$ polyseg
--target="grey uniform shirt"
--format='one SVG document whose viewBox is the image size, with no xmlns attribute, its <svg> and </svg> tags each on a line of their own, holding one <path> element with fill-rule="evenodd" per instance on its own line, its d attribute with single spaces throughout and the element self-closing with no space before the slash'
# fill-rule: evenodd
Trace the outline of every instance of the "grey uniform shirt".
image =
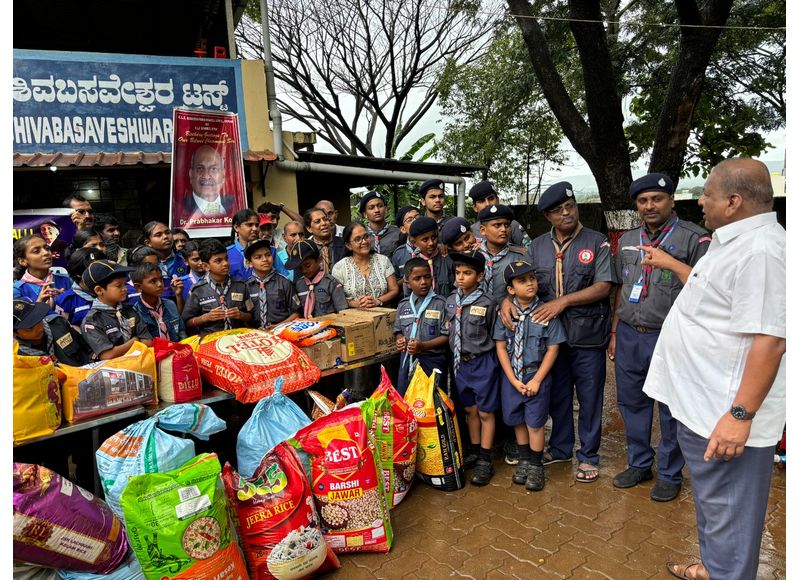
<svg viewBox="0 0 800 580">
<path fill-rule="evenodd" d="M 523 226 L 517 220 L 512 220 L 510 227 L 510 239 L 511 245 L 526 248 L 531 244 L 531 239 Z M 480 222 L 477 222 L 470 227 L 477 240 L 482 240 L 483 238 L 480 234 Z"/>
<path fill-rule="evenodd" d="M 266 309 L 268 324 L 277 324 L 287 319 L 292 313 L 301 310 L 301 305 L 292 283 L 288 279 L 274 271 L 264 284 L 266 293 L 266 305 L 262 304 L 259 298 L 259 293 L 261 285 L 261 281 L 255 274 L 246 281 L 250 299 L 254 306 L 252 327 L 260 327 L 262 309 Z"/>
<path fill-rule="evenodd" d="M 314 310 L 312 314 L 315 317 L 339 312 L 350 307 L 344 293 L 343 285 L 329 274 L 326 274 L 314 288 L 315 296 Z M 302 309 L 309 291 L 308 284 L 303 276 L 299 276 L 295 283 L 295 287 Z"/>
<path fill-rule="evenodd" d="M 461 315 L 461 354 L 479 355 L 495 349 L 495 344 L 493 338 L 493 332 L 497 315 L 497 308 L 495 300 L 485 293 L 476 302 L 464 308 Z M 449 344 L 452 350 L 454 346 L 454 334 L 452 328 L 455 322 L 457 290 L 447 297 L 446 304 L 445 326 L 442 334 L 449 334 Z"/>
<path fill-rule="evenodd" d="M 104 352 L 114 347 L 125 343 L 128 339 L 124 338 L 120 326 L 120 322 L 114 312 L 92 308 L 86 315 L 81 323 L 81 330 L 84 339 L 92 350 L 95 356 L 99 356 Z M 130 329 L 130 337 L 147 340 L 153 339 L 140 315 L 130 305 L 123 305 L 121 311 L 123 319 Z"/>
<path fill-rule="evenodd" d="M 624 232 L 620 238 L 613 271 L 615 284 L 622 284 L 620 300 L 616 313 L 622 321 L 632 326 L 642 326 L 652 330 L 660 329 L 669 311 L 683 287 L 677 275 L 667 270 L 653 269 L 649 277 L 646 296 L 641 296 L 638 302 L 629 302 L 633 287 L 640 279 L 642 272 L 640 251 L 622 250 L 623 247 L 642 245 L 641 227 Z M 708 249 L 712 237 L 704 229 L 691 222 L 680 220 L 661 248 L 680 261 L 693 267 Z M 661 231 L 657 230 L 651 237 L 651 241 L 655 239 Z"/>
<path fill-rule="evenodd" d="M 526 316 L 520 323 L 524 323 L 523 367 L 538 367 L 546 354 L 547 347 L 567 342 L 566 332 L 560 320 L 556 318 L 545 324 L 536 323 L 531 316 Z M 493 340 L 506 341 L 506 350 L 510 360 L 513 356 L 515 332 L 508 330 L 503 324 L 499 316 L 495 322 L 493 334 Z M 540 302 L 538 306 L 534 308 L 534 312 L 544 303 Z"/>
<path fill-rule="evenodd" d="M 507 287 L 504 278 L 504 271 L 507 265 L 515 261 L 524 259 L 528 261 L 524 248 L 509 246 L 509 252 L 499 260 L 495 261 L 494 257 L 491 259 L 486 259 L 486 269 L 484 273 L 484 281 L 482 286 L 487 293 L 489 293 L 498 304 L 507 296 Z M 491 281 L 490 277 L 489 268 L 491 268 Z"/>
<path fill-rule="evenodd" d="M 192 318 L 205 314 L 220 306 L 222 302 L 218 293 L 206 279 L 202 279 L 193 286 L 190 292 L 181 316 L 185 323 Z M 226 308 L 237 308 L 244 312 L 252 312 L 254 308 L 253 303 L 249 296 L 249 292 L 245 282 L 230 278 L 230 285 L 224 296 L 224 304 Z M 220 319 L 196 327 L 197 332 L 205 334 L 225 329 L 225 319 Z M 243 321 L 231 318 L 230 323 L 231 328 L 238 328 L 248 326 Z M 220 289 L 225 285 L 219 285 Z"/>
<path fill-rule="evenodd" d="M 411 337 L 411 332 L 415 318 L 413 311 L 410 305 L 410 297 L 402 300 L 398 306 L 394 334 L 401 334 L 408 339 L 417 339 L 422 342 L 431 340 L 447 333 L 443 331 L 446 308 L 446 299 L 435 294 L 421 315 L 415 335 Z M 442 347 L 420 353 L 423 357 L 427 354 L 442 354 L 447 350 Z M 420 306 L 425 298 L 415 297 L 415 305 Z"/>
<path fill-rule="evenodd" d="M 391 258 L 394 252 L 401 244 L 401 240 L 402 234 L 396 225 L 388 225 L 385 233 L 379 237 L 379 248 L 378 253 Z M 365 226 L 370 237 L 371 246 L 374 247 L 374 238 L 378 232 L 372 230 L 370 225 L 368 224 Z"/>
</svg>

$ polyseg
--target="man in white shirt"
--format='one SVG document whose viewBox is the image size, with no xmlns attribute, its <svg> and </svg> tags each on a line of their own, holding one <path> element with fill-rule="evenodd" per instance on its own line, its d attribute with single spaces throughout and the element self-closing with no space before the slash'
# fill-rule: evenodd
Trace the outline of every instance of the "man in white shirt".
<svg viewBox="0 0 800 580">
<path fill-rule="evenodd" d="M 644 387 L 644 393 L 668 406 L 678 423 L 678 441 L 691 473 L 702 562 L 667 565 L 672 574 L 688 578 L 756 578 L 760 545 L 771 478 L 774 447 L 785 425 L 785 232 L 772 211 L 773 193 L 769 171 L 763 163 L 750 159 L 731 159 L 718 164 L 709 175 L 700 201 L 708 228 L 715 230 L 706 255 L 697 262 L 663 325 Z M 646 258 L 656 268 L 666 258 L 662 250 L 644 247 Z"/>
</svg>

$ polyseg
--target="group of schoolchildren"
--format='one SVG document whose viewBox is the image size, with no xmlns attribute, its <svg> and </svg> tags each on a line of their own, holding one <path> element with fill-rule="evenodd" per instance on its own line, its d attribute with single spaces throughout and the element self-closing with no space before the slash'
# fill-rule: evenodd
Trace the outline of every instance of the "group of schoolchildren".
<svg viewBox="0 0 800 580">
<path fill-rule="evenodd" d="M 359 207 L 376 251 L 389 256 L 404 289 L 394 329 L 401 361 L 397 387 L 404 394 L 416 364 L 426 371 L 452 369 L 457 395 L 465 411 L 469 442 L 464 461 L 475 485 L 487 485 L 493 475 L 492 456 L 496 412 L 513 431 L 521 456 L 512 480 L 530 490 L 543 490 L 545 479 L 542 459 L 550 389 L 549 371 L 566 336 L 558 318 L 542 324 L 534 320 L 538 306 L 536 274 L 522 247 L 510 245 L 511 241 L 531 242 L 509 208 L 499 204 L 490 182 L 479 182 L 470 192 L 477 215 L 477 228 L 463 218 L 443 215 L 443 183 L 433 179 L 420 187 L 421 210 L 408 206 L 397 209 L 394 226 L 385 222 L 386 203 L 376 191 L 365 195 Z M 283 236 L 287 243 L 280 250 L 263 226 L 275 226 L 276 220 L 247 208 L 234 215 L 231 245 L 226 246 L 217 239 L 190 240 L 187 233 L 156 221 L 145 224 L 140 245 L 125 252 L 114 249 L 112 261 L 97 244 L 72 249 L 65 272 L 52 266 L 52 253 L 42 236 L 29 235 L 14 242 L 14 335 L 22 354 L 45 354 L 72 365 L 122 356 L 136 340 L 149 346 L 155 336 L 177 341 L 187 336 L 240 327 L 264 328 L 302 316 L 313 317 L 348 308 L 341 283 L 329 274 L 333 256 L 299 233 L 285 226 Z M 505 328 L 497 314 L 498 305 L 508 296 L 519 317 L 514 331 Z M 112 246 L 119 243 L 97 230 L 97 237 Z M 305 226 L 313 232 L 309 219 L 317 208 L 306 212 Z M 66 343 L 74 345 L 69 358 L 63 358 Z M 81 357 L 73 353 L 82 343 L 85 347 Z"/>
</svg>

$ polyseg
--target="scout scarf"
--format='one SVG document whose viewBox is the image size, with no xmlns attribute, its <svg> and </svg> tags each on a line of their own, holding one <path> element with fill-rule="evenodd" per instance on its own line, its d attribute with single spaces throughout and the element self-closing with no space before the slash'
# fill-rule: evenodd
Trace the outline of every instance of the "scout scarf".
<svg viewBox="0 0 800 580">
<path fill-rule="evenodd" d="M 373 240 L 373 248 L 376 253 L 380 253 L 380 245 L 381 239 L 389 230 L 389 224 L 385 223 L 383 228 L 376 232 L 376 231 L 372 229 L 371 225 L 368 225 L 368 233 L 372 236 Z"/>
<path fill-rule="evenodd" d="M 430 271 L 432 282 L 432 290 L 436 290 L 436 282 L 434 270 L 434 258 L 439 255 L 438 246 L 437 247 L 433 254 L 429 257 L 424 255 L 419 248 L 415 247 L 413 249 L 411 256 L 413 258 L 419 257 L 427 261 Z"/>
<path fill-rule="evenodd" d="M 53 284 L 54 280 L 53 273 L 50 271 L 45 279 L 41 279 L 37 278 L 32 275 L 26 270 L 21 278 L 21 281 L 43 287 L 48 284 Z M 46 301 L 52 311 L 55 303 L 53 296 Z M 41 293 L 41 287 L 39 292 Z"/>
<path fill-rule="evenodd" d="M 224 284 L 217 284 L 208 273 L 205 278 L 208 283 L 217 295 L 219 304 L 222 308 L 227 309 L 226 297 L 230 289 L 232 280 L 230 276 L 227 276 Z M 227 315 L 224 319 L 224 330 L 228 330 L 232 328 L 232 324 L 230 319 Z"/>
<path fill-rule="evenodd" d="M 516 309 L 518 317 L 515 328 L 511 363 L 514 374 L 518 380 L 522 380 L 523 357 L 525 341 L 526 328 L 525 319 L 530 316 L 533 311 L 539 304 L 539 300 L 536 296 L 529 306 L 523 309 L 520 305 L 516 297 L 514 297 L 511 302 Z"/>
<path fill-rule="evenodd" d="M 677 214 L 673 212 L 671 217 L 660 230 L 655 240 L 651 240 L 649 233 L 644 222 L 640 227 L 640 240 L 642 246 L 650 246 L 658 248 L 663 246 L 674 231 L 679 222 Z M 644 250 L 640 250 L 640 263 L 642 266 L 642 272 L 639 282 L 642 286 L 641 298 L 647 297 L 650 278 L 653 269 L 651 265 L 645 265 L 641 263 L 645 256 Z"/>
<path fill-rule="evenodd" d="M 479 288 L 478 288 L 465 297 L 462 289 L 458 288 L 456 294 L 456 311 L 454 321 L 453 333 L 454 375 L 458 373 L 461 360 L 461 353 L 462 345 L 461 334 L 462 330 L 461 317 L 463 309 L 468 307 L 479 299 L 485 293 Z"/>
<path fill-rule="evenodd" d="M 116 317 L 123 342 L 127 342 L 131 338 L 132 334 L 130 326 L 128 322 L 122 314 L 123 303 L 119 303 L 115 308 L 102 302 L 98 299 L 94 299 L 92 303 L 92 309 L 95 309 L 108 312 L 113 312 Z"/>
<path fill-rule="evenodd" d="M 159 328 L 159 336 L 165 338 L 169 339 L 168 329 L 163 317 L 164 310 L 163 301 L 159 298 L 155 307 L 150 306 L 146 301 L 140 298 L 140 301 L 157 323 Z"/>
<path fill-rule="evenodd" d="M 275 271 L 274 270 L 263 279 L 263 280 L 254 274 L 253 277 L 259 284 L 258 298 L 259 306 L 259 320 L 260 328 L 265 328 L 268 324 L 268 320 L 266 284 L 275 277 Z"/>
<path fill-rule="evenodd" d="M 436 295 L 436 294 L 432 287 L 417 308 L 415 305 L 415 300 L 416 296 L 412 293 L 409 298 L 409 303 L 414 319 L 408 339 L 413 339 L 418 338 L 419 323 L 431 301 Z M 408 373 L 410 378 L 416 357 L 406 352 L 405 357 L 408 363 Z"/>
<path fill-rule="evenodd" d="M 573 234 L 560 243 L 554 236 L 551 230 L 551 239 L 555 252 L 555 287 L 555 294 L 556 298 L 562 297 L 565 293 L 563 260 L 566 251 L 573 241 L 577 238 L 583 227 L 579 222 Z"/>
<path fill-rule="evenodd" d="M 303 278 L 308 286 L 308 292 L 306 296 L 304 307 L 304 318 L 312 318 L 315 304 L 315 288 L 325 275 L 324 271 L 320 269 L 311 281 L 305 277 Z"/>
<path fill-rule="evenodd" d="M 505 247 L 493 256 L 489 253 L 487 242 L 484 238 L 480 244 L 479 249 L 484 256 L 486 262 L 484 274 L 484 287 L 488 293 L 492 288 L 492 283 L 494 272 L 494 264 L 502 260 L 508 253 L 510 248 L 507 244 Z"/>
<path fill-rule="evenodd" d="M 73 282 L 71 289 L 72 289 L 75 294 L 90 303 L 94 300 L 94 296 L 84 291 L 77 282 Z"/>
</svg>

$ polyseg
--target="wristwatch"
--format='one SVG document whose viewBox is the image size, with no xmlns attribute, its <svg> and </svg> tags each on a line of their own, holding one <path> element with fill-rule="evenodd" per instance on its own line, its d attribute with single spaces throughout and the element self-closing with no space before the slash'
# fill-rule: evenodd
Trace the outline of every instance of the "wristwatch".
<svg viewBox="0 0 800 580">
<path fill-rule="evenodd" d="M 740 421 L 752 420 L 755 416 L 757 412 L 748 412 L 744 406 L 740 405 L 733 405 L 730 410 L 730 414 L 736 419 Z"/>
</svg>

